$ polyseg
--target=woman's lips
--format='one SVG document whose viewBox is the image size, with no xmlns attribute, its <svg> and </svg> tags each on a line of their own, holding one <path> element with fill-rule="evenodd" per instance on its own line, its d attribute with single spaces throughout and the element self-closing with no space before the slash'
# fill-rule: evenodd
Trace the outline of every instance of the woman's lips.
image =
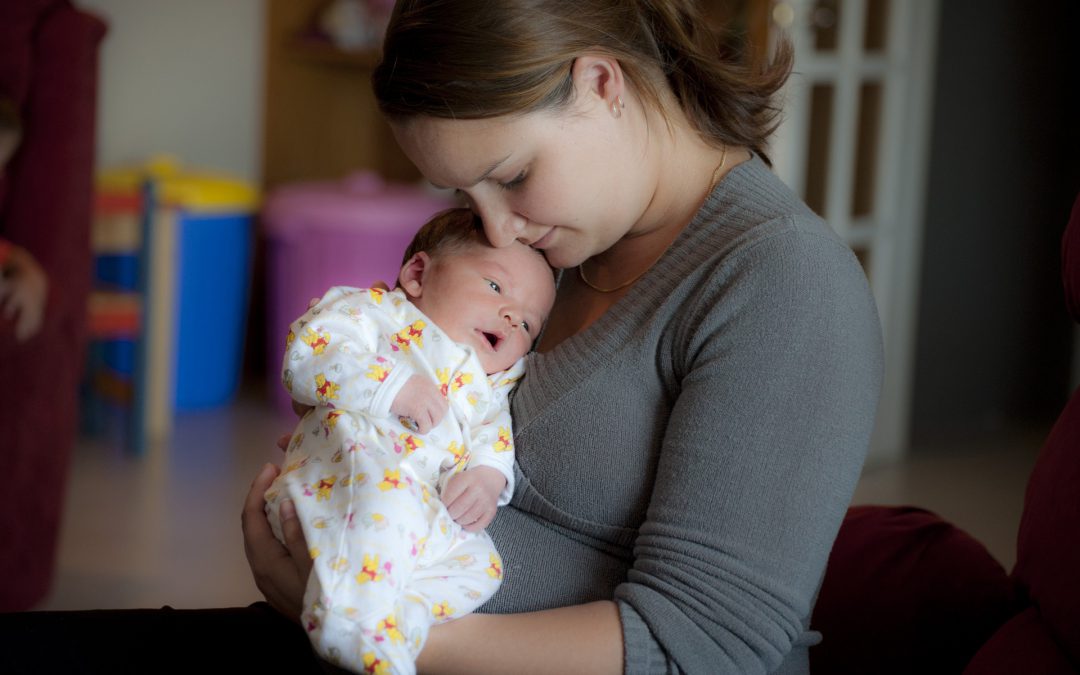
<svg viewBox="0 0 1080 675">
<path fill-rule="evenodd" d="M 531 247 L 535 249 L 543 249 L 550 244 L 555 228 L 552 227 L 541 237 L 530 244 Z"/>
</svg>

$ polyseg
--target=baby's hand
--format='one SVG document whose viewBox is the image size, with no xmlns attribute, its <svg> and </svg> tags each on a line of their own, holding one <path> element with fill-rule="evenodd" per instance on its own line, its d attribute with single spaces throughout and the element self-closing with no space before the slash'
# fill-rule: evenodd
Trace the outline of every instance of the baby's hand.
<svg viewBox="0 0 1080 675">
<path fill-rule="evenodd" d="M 397 415 L 411 418 L 416 424 L 419 433 L 425 433 L 440 423 L 448 409 L 448 403 L 432 379 L 419 374 L 414 374 L 406 382 L 395 398 L 391 406 L 391 412 Z"/>
<path fill-rule="evenodd" d="M 452 476 L 445 487 L 442 499 L 451 517 L 468 532 L 477 532 L 483 530 L 494 518 L 499 497 L 506 485 L 506 479 L 502 473 L 492 467 L 478 466 Z"/>
</svg>

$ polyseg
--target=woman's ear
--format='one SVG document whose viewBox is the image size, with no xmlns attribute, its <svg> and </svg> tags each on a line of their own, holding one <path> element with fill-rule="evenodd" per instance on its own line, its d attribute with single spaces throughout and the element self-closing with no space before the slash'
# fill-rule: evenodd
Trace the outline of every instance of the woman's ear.
<svg viewBox="0 0 1080 675">
<path fill-rule="evenodd" d="M 417 298 L 421 296 L 425 273 L 431 264 L 431 258 L 426 252 L 421 251 L 416 253 L 402 266 L 398 280 L 400 286 L 410 298 Z"/>
<path fill-rule="evenodd" d="M 600 54 L 586 54 L 575 59 L 572 69 L 572 75 L 577 99 L 583 106 L 590 100 L 603 104 L 606 110 L 616 117 L 621 116 L 621 110 L 624 106 L 623 99 L 626 94 L 626 85 L 621 67 L 617 59 L 611 56 Z"/>
</svg>

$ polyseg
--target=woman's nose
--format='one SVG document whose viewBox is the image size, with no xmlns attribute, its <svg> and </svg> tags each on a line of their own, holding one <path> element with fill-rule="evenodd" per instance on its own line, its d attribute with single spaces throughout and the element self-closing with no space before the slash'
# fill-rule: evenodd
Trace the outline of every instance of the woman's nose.
<svg viewBox="0 0 1080 675">
<path fill-rule="evenodd" d="M 511 210 L 500 205 L 491 205 L 477 208 L 482 221 L 485 233 L 491 245 L 497 248 L 508 246 L 523 233 L 525 225 L 525 219 Z"/>
</svg>

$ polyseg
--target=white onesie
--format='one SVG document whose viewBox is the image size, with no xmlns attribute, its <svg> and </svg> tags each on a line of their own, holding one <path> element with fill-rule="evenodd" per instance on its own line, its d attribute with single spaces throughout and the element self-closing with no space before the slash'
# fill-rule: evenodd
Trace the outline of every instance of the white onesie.
<svg viewBox="0 0 1080 675">
<path fill-rule="evenodd" d="M 292 498 L 314 563 L 305 593 L 302 621 L 317 652 L 329 662 L 363 673 L 415 673 L 415 660 L 432 625 L 470 613 L 489 598 L 502 582 L 502 563 L 487 533 L 467 533 L 451 519 L 439 496 L 451 474 L 477 466 L 495 467 L 508 479 L 498 505 L 507 503 L 513 490 L 513 450 L 508 395 L 523 372 L 523 359 L 503 373 L 486 376 L 473 349 L 454 342 L 409 301 L 402 291 L 335 287 L 290 327 L 282 379 L 296 401 L 316 407 L 303 418 L 293 433 L 282 472 L 266 493 L 267 513 L 276 536 L 283 541 L 277 512 L 281 499 Z M 390 414 L 390 405 L 407 380 L 416 372 L 433 378 L 449 401 L 449 411 L 439 425 L 420 436 L 411 420 Z"/>
</svg>

